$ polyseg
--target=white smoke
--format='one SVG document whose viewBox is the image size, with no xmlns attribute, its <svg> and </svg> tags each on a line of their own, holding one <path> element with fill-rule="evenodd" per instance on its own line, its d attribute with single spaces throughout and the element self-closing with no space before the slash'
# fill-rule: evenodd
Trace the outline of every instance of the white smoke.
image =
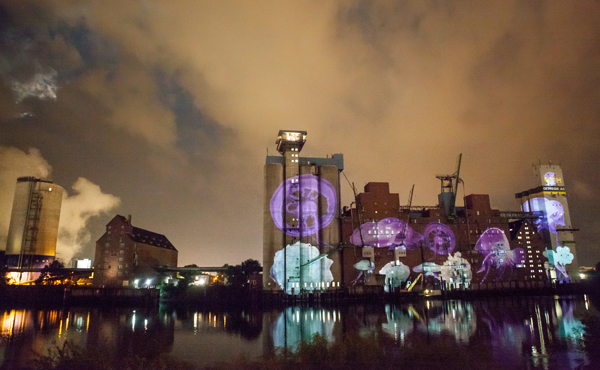
<svg viewBox="0 0 600 370">
<path fill-rule="evenodd" d="M 106 213 L 117 207 L 120 203 L 120 198 L 102 192 L 99 186 L 80 176 L 72 187 L 76 194 L 69 196 L 65 191 L 63 199 L 59 225 L 59 233 L 57 245 L 57 257 L 64 262 L 68 262 L 79 251 L 81 246 L 89 242 L 91 238 L 90 232 L 86 227 L 90 218 Z"/>
<path fill-rule="evenodd" d="M 0 250 L 5 250 L 16 184 L 17 177 L 32 176 L 39 178 L 47 178 L 51 172 L 51 167 L 47 161 L 43 158 L 38 150 L 34 148 L 30 148 L 27 153 L 17 148 L 11 147 L 0 146 L 0 245 Z"/>
</svg>

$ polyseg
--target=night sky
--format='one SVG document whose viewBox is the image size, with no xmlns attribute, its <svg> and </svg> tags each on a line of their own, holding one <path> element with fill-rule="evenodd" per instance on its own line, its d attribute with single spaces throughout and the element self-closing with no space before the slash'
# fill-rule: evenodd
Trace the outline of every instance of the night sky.
<svg viewBox="0 0 600 370">
<path fill-rule="evenodd" d="M 536 186 L 532 165 L 536 162 L 562 164 L 572 219 L 581 265 L 591 266 L 600 260 L 600 1 L 199 1 L 75 1 L 0 0 L 0 249 L 5 246 L 16 177 L 26 175 L 50 178 L 66 189 L 57 253 L 59 258 L 93 257 L 94 244 L 114 214 L 132 215 L 133 225 L 166 235 L 179 251 L 179 265 L 220 266 L 252 258 L 262 261 L 263 169 L 266 153 L 276 154 L 275 141 L 279 129 L 307 130 L 307 142 L 301 155 L 316 157 L 344 153 L 346 176 L 360 189 L 369 181 L 387 182 L 405 205 L 412 185 L 416 184 L 413 205 L 436 205 L 441 183 L 434 176 L 455 172 L 457 155 L 463 153 L 461 174 L 467 193 L 490 194 L 492 206 L 504 210 L 519 210 L 513 194 Z M 343 206 L 351 204 L 351 188 L 343 178 L 342 191 Z"/>
</svg>

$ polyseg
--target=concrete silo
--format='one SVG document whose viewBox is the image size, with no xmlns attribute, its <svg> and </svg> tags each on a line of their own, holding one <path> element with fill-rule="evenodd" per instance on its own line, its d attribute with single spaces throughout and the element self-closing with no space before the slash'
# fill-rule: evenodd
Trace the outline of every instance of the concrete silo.
<svg viewBox="0 0 600 370">
<path fill-rule="evenodd" d="M 6 265 L 10 267 L 27 268 L 42 267 L 52 262 L 55 258 L 60 214 L 63 194 L 63 188 L 53 182 L 32 177 L 21 177 L 17 180 L 5 255 Z"/>
<path fill-rule="evenodd" d="M 306 140 L 306 131 L 281 130 L 276 141 L 279 156 L 267 156 L 265 166 L 263 250 L 263 289 L 269 291 L 283 291 L 289 294 L 295 294 L 333 289 L 340 286 L 342 272 L 340 260 L 340 173 L 343 169 L 343 154 L 335 154 L 330 158 L 311 158 L 298 156 Z"/>
</svg>

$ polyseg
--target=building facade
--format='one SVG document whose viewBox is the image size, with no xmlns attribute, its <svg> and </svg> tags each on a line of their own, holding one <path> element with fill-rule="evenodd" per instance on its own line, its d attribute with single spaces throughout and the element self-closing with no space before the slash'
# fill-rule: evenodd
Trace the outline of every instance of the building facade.
<svg viewBox="0 0 600 370">
<path fill-rule="evenodd" d="M 340 238 L 340 173 L 343 169 L 343 154 L 335 154 L 330 158 L 312 158 L 299 156 L 306 141 L 307 131 L 280 130 L 276 142 L 279 156 L 267 156 L 265 167 L 265 184 L 263 236 L 263 289 L 269 291 L 282 291 L 291 294 L 336 288 L 340 286 L 342 274 L 339 249 Z"/>
<path fill-rule="evenodd" d="M 149 281 L 155 274 L 154 267 L 177 267 L 178 251 L 164 235 L 135 227 L 131 223 L 131 215 L 127 218 L 117 214 L 106 226 L 106 232 L 97 240 L 94 263 L 94 276 L 93 283 L 97 286 L 129 286 L 140 287 L 160 284 L 155 281 Z"/>
<path fill-rule="evenodd" d="M 484 194 L 472 194 L 465 197 L 464 207 L 456 207 L 452 214 L 448 214 L 444 204 L 433 206 L 400 206 L 398 194 L 389 192 L 389 183 L 371 183 L 366 184 L 364 192 L 357 195 L 354 208 L 345 207 L 342 219 L 344 285 L 382 285 L 388 288 L 402 288 L 419 277 L 424 279 L 428 285 L 462 288 L 469 287 L 474 283 L 503 282 L 545 279 L 542 254 L 545 248 L 544 240 L 532 224 L 536 216 L 529 212 L 503 212 L 491 208 L 489 196 Z"/>
<path fill-rule="evenodd" d="M 546 242 L 547 248 L 546 254 L 548 261 L 547 267 L 550 278 L 562 281 L 568 281 L 579 278 L 579 266 L 577 258 L 577 248 L 574 237 L 574 231 L 578 231 L 572 226 L 562 170 L 560 166 L 551 164 L 546 165 L 538 164 L 533 166 L 536 187 L 517 194 L 515 196 L 522 210 L 540 212 L 544 215 L 535 225 L 538 232 L 542 234 Z"/>
<path fill-rule="evenodd" d="M 40 268 L 53 262 L 55 258 L 60 215 L 63 195 L 63 188 L 49 180 L 44 180 L 33 177 L 21 177 L 17 180 L 6 247 L 5 264 L 10 267 L 27 268 Z M 21 280 L 29 278 L 24 274 Z"/>
</svg>

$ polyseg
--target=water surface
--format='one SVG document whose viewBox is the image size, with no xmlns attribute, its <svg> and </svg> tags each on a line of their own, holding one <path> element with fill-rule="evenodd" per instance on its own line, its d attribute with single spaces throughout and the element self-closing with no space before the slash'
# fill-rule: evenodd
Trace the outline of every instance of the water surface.
<svg viewBox="0 0 600 370">
<path fill-rule="evenodd" d="M 600 320 L 597 302 L 586 295 L 564 297 L 526 297 L 463 301 L 459 300 L 443 301 L 434 300 L 394 305 L 356 305 L 340 307 L 291 307 L 275 310 L 229 311 L 177 310 L 164 308 L 147 310 L 70 308 L 61 310 L 29 310 L 17 309 L 0 311 L 0 368 L 9 369 L 30 364 L 37 354 L 43 354 L 68 340 L 116 359 L 133 353 L 143 356 L 162 354 L 178 361 L 184 361 L 200 368 L 226 362 L 243 355 L 251 359 L 257 359 L 283 348 L 294 352 L 301 341 L 310 341 L 316 333 L 333 343 L 349 338 L 386 338 L 400 351 L 417 352 L 424 348 L 439 348 L 443 350 L 474 354 L 483 367 L 487 363 L 509 368 L 540 369 L 576 369 L 594 360 L 587 340 L 596 333 L 590 333 L 589 323 Z"/>
</svg>

